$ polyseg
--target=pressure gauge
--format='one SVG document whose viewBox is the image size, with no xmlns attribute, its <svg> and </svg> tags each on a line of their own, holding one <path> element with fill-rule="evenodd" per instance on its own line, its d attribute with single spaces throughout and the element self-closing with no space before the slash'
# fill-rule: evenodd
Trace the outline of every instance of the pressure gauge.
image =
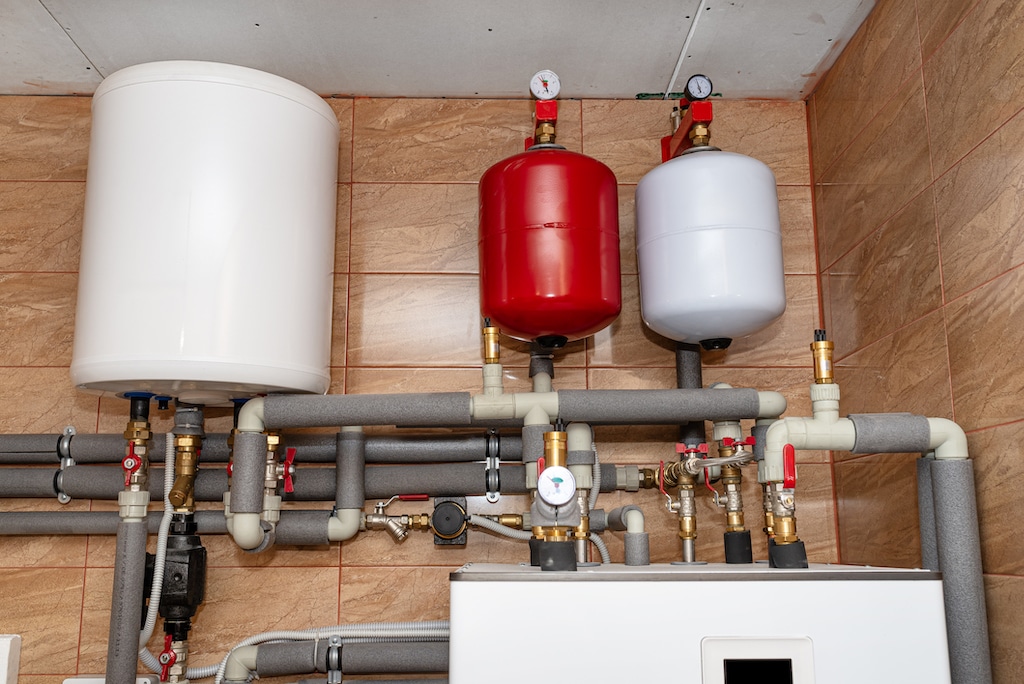
<svg viewBox="0 0 1024 684">
<path fill-rule="evenodd" d="M 553 71 L 547 70 L 541 70 L 532 77 L 530 83 L 530 87 L 531 91 L 536 98 L 542 100 L 550 100 L 556 98 L 560 90 L 560 82 L 558 77 Z"/>
<path fill-rule="evenodd" d="M 576 491 L 576 485 L 574 477 L 567 468 L 560 466 L 551 466 L 544 469 L 538 477 L 537 492 L 544 501 L 553 506 L 558 506 L 566 504 L 574 498 Z"/>
<path fill-rule="evenodd" d="M 709 97 L 712 92 L 712 85 L 711 81 L 707 76 L 700 74 L 695 74 L 688 79 L 684 90 L 684 94 L 689 101 L 694 101 L 703 100 Z"/>
</svg>

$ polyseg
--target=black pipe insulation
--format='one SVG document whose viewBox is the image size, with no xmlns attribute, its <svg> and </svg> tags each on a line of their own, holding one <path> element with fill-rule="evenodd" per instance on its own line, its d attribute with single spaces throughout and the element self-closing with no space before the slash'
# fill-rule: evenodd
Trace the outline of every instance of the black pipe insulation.
<svg viewBox="0 0 1024 684">
<path fill-rule="evenodd" d="M 451 464 L 373 465 L 366 467 L 364 495 L 368 499 L 384 499 L 396 494 L 418 493 L 433 496 L 472 496 L 486 494 L 484 463 L 455 463 Z M 61 490 L 74 499 L 114 500 L 124 486 L 124 474 L 119 466 L 74 466 L 60 472 Z M 0 498 L 50 498 L 56 495 L 53 483 L 56 470 L 29 468 L 6 468 L 0 481 Z M 314 466 L 297 469 L 294 478 L 295 492 L 281 495 L 285 501 L 336 501 L 336 473 L 333 467 Z M 196 501 L 221 501 L 228 488 L 228 477 L 224 467 L 199 469 L 196 475 L 194 497 Z M 501 493 L 510 494 L 526 493 L 524 465 L 512 463 L 500 465 Z M 616 491 L 617 476 L 615 463 L 603 463 L 601 492 Z M 163 467 L 150 467 L 150 492 L 153 500 L 162 500 Z M 237 511 L 232 498 L 232 510 Z M 261 470 L 259 484 L 263 482 Z"/>
<path fill-rule="evenodd" d="M 272 429 L 305 427 L 391 425 L 429 427 L 457 427 L 471 425 L 471 395 L 467 392 L 445 393 L 318 395 L 271 395 L 264 399 L 264 420 L 266 427 Z"/>
<path fill-rule="evenodd" d="M 757 390 L 746 388 L 712 389 L 641 390 L 558 390 L 559 418 L 565 422 L 581 422 L 606 425 L 638 425 L 679 424 L 692 421 L 738 420 L 757 417 L 760 412 L 760 402 Z"/>
<path fill-rule="evenodd" d="M 699 389 L 703 388 L 702 371 L 701 345 L 677 342 L 675 356 L 677 389 Z M 700 444 L 706 441 L 705 427 L 703 419 L 684 422 L 680 424 L 680 442 L 692 447 Z"/>
<path fill-rule="evenodd" d="M 337 509 L 362 509 L 365 502 L 365 451 L 366 439 L 362 431 L 356 432 L 342 431 L 337 434 L 337 459 L 335 492 Z"/>
<path fill-rule="evenodd" d="M 488 435 L 371 435 L 366 438 L 366 463 L 438 463 L 483 461 L 487 455 Z M 56 464 L 60 461 L 57 445 L 62 435 L 0 435 L 0 465 Z M 124 456 L 125 440 L 121 434 L 78 434 L 70 439 L 70 456 L 79 464 L 118 463 Z M 282 435 L 282 446 L 297 448 L 297 461 L 304 463 L 334 463 L 336 456 L 336 434 L 286 434 Z M 204 463 L 227 463 L 229 455 L 226 432 L 205 435 L 200 460 Z M 522 441 L 518 435 L 500 435 L 500 456 L 503 461 L 519 461 L 522 456 Z M 152 449 L 150 457 L 151 462 L 163 462 L 164 449 Z M 165 433 L 154 433 L 151 444 L 165 444 Z"/>
</svg>

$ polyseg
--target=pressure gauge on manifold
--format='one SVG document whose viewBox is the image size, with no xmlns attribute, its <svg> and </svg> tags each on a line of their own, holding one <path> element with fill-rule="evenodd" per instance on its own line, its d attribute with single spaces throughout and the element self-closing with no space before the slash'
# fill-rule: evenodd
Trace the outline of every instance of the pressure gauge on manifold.
<svg viewBox="0 0 1024 684">
<path fill-rule="evenodd" d="M 702 74 L 695 74 L 688 79 L 683 93 L 688 101 L 697 101 L 706 99 L 712 94 L 712 84 L 710 79 L 706 76 Z"/>
<path fill-rule="evenodd" d="M 551 466 L 546 468 L 538 475 L 537 490 L 538 495 L 547 503 L 553 506 L 558 506 L 566 504 L 574 498 L 576 491 L 575 478 L 567 468 L 562 466 Z"/>
<path fill-rule="evenodd" d="M 530 87 L 531 91 L 536 98 L 542 100 L 550 100 L 556 98 L 560 90 L 560 81 L 558 76 L 552 71 L 544 69 L 538 72 L 530 79 Z"/>
</svg>

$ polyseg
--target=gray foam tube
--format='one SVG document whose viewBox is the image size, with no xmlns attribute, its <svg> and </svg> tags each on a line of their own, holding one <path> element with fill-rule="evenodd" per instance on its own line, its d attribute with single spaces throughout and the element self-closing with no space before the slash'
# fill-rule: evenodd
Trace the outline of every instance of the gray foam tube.
<svg viewBox="0 0 1024 684">
<path fill-rule="evenodd" d="M 326 655 L 321 661 L 318 657 L 317 652 L 318 641 L 297 641 L 293 642 L 271 643 L 263 644 L 258 647 L 256 661 L 256 671 L 260 678 L 274 676 L 282 676 L 326 672 Z"/>
<path fill-rule="evenodd" d="M 55 482 L 56 471 L 52 469 L 44 469 L 26 468 L 24 469 L 5 469 L 0 480 L 0 497 L 10 498 L 27 497 L 56 497 Z M 124 488 L 124 481 L 122 475 L 117 492 Z"/>
<path fill-rule="evenodd" d="M 480 461 L 486 458 L 486 435 L 459 435 L 455 436 L 372 436 L 367 438 L 366 459 L 368 463 L 415 463 Z M 502 461 L 515 461 L 522 459 L 522 439 L 518 436 L 509 436 L 501 435 L 500 440 L 500 457 Z"/>
<path fill-rule="evenodd" d="M 756 425 L 751 429 L 751 434 L 755 440 L 753 447 L 753 451 L 756 461 L 760 461 L 764 460 L 764 454 L 766 437 L 770 424 Z"/>
<path fill-rule="evenodd" d="M 855 428 L 855 440 L 852 453 L 921 453 L 929 451 L 930 429 L 927 417 L 904 413 L 894 414 L 852 414 L 848 416 Z"/>
<path fill-rule="evenodd" d="M 0 465 L 11 465 L 44 464 L 55 465 L 60 462 L 55 450 L 48 452 L 0 452 Z"/>
<path fill-rule="evenodd" d="M 931 472 L 939 565 L 942 572 L 952 684 L 988 684 L 992 681 L 991 666 L 980 544 L 972 463 L 968 460 L 936 460 L 931 462 Z"/>
<path fill-rule="evenodd" d="M 426 494 L 433 496 L 481 495 L 486 493 L 485 471 L 482 464 L 449 464 L 442 466 L 378 466 L 368 467 L 365 472 L 366 496 L 373 499 L 388 497 L 397 494 Z M 509 465 L 500 467 L 501 493 L 513 494 L 526 493 L 524 467 Z"/>
<path fill-rule="evenodd" d="M 735 420 L 758 417 L 760 407 L 758 393 L 755 389 L 733 389 L 615 390 L 558 390 L 559 418 L 566 422 L 580 421 L 595 424 L 624 424 L 635 425 L 678 424 L 683 422 L 713 420 Z"/>
<path fill-rule="evenodd" d="M 365 502 L 364 475 L 365 467 L 365 452 L 366 438 L 362 432 L 339 432 L 336 437 L 337 443 L 336 494 L 336 506 L 340 509 L 362 509 Z"/>
<path fill-rule="evenodd" d="M 931 467 L 932 459 L 921 458 L 916 460 L 919 522 L 922 563 L 923 567 L 932 570 L 939 570 L 939 564 L 936 533 L 934 503 L 931 473 Z"/>
<path fill-rule="evenodd" d="M 134 684 L 136 679 L 139 644 L 140 618 L 142 612 L 147 532 L 146 525 L 141 522 L 122 522 L 118 524 L 106 668 L 106 684 Z"/>
<path fill-rule="evenodd" d="M 275 531 L 275 540 L 278 545 L 300 545 L 305 546 L 326 545 L 330 544 L 327 531 L 331 513 L 327 511 L 290 510 L 281 512 L 281 516 Z"/>
<path fill-rule="evenodd" d="M 413 642 L 411 643 L 379 643 L 347 644 L 342 647 L 342 672 L 346 674 L 394 674 L 417 673 L 446 673 L 448 669 L 448 658 L 449 644 L 445 642 Z"/>
<path fill-rule="evenodd" d="M 266 468 L 267 436 L 261 433 L 241 432 L 235 436 L 231 484 L 231 511 L 237 513 L 260 513 L 263 509 L 264 481 Z"/>
<path fill-rule="evenodd" d="M 643 533 L 627 533 L 624 536 L 625 565 L 630 566 L 645 566 L 650 564 L 649 534 L 645 532 Z"/>
<path fill-rule="evenodd" d="M 538 459 L 544 455 L 544 446 L 543 435 L 547 432 L 553 430 L 553 425 L 532 425 L 524 426 L 522 430 L 523 456 L 523 463 L 536 463 Z"/>
<path fill-rule="evenodd" d="M 125 438 L 120 434 L 113 434 L 95 435 L 77 434 L 71 439 L 69 448 L 70 454 L 75 461 L 81 463 L 104 462 L 120 462 L 125 455 Z M 163 448 L 150 449 L 150 460 L 163 460 Z M 164 445 L 165 435 L 153 435 L 151 445 Z"/>
<path fill-rule="evenodd" d="M 58 434 L 5 434 L 0 436 L 0 453 L 17 452 L 27 452 L 50 453 L 56 455 L 59 442 L 62 436 Z"/>
<path fill-rule="evenodd" d="M 607 528 L 614 531 L 623 531 L 628 529 L 624 519 L 626 512 L 633 510 L 643 511 L 640 507 L 634 504 L 631 504 L 614 509 L 607 514 Z"/>
<path fill-rule="evenodd" d="M 675 356 L 677 389 L 698 389 L 703 387 L 701 350 L 699 345 L 677 342 Z M 680 425 L 680 442 L 693 446 L 704 442 L 706 438 L 704 420 L 687 421 Z"/>
<path fill-rule="evenodd" d="M 595 453 L 588 449 L 586 450 L 572 450 L 567 452 L 567 465 L 592 465 L 595 461 Z"/>
<path fill-rule="evenodd" d="M 273 395 L 266 397 L 264 407 L 264 420 L 267 428 L 312 427 L 354 425 L 386 425 L 446 427 L 467 426 L 471 423 L 471 394 L 466 393 L 448 393 L 340 395 Z"/>
</svg>

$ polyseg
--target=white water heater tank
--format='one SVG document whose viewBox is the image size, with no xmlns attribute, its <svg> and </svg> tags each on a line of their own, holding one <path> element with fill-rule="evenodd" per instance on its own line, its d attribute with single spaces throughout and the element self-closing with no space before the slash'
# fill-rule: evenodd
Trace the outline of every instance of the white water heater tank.
<svg viewBox="0 0 1024 684">
<path fill-rule="evenodd" d="M 116 72 L 101 82 L 94 99 L 71 377 L 77 387 L 106 393 L 149 392 L 193 403 L 214 404 L 267 392 L 325 392 L 329 386 L 339 125 L 331 108 L 317 95 L 292 81 L 248 68 L 207 62 L 173 61 L 136 65 Z"/>
<path fill-rule="evenodd" d="M 745 337 L 761 330 L 783 314 L 786 302 L 777 192 L 774 175 L 764 163 L 745 155 L 698 147 L 653 169 L 640 180 L 636 192 L 637 244 L 642 313 L 645 323 L 654 331 L 673 340 L 719 348 L 732 339 Z"/>
</svg>

